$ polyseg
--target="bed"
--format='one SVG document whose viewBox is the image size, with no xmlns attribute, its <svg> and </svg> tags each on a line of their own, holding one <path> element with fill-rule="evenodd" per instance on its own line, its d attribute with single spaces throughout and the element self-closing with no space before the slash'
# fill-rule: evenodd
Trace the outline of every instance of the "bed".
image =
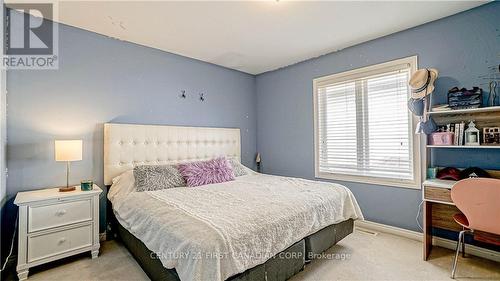
<svg viewBox="0 0 500 281">
<path fill-rule="evenodd" d="M 155 191 L 135 192 L 132 168 L 137 165 L 167 164 L 210 159 L 221 155 L 241 160 L 240 129 L 117 124 L 104 124 L 104 176 L 106 185 L 111 185 L 108 196 L 116 233 L 152 280 L 286 280 L 304 268 L 305 262 L 320 254 L 352 232 L 354 220 L 363 218 L 353 194 L 343 185 L 259 174 L 248 169 L 247 174 L 233 181 L 190 188 L 174 188 Z"/>
</svg>

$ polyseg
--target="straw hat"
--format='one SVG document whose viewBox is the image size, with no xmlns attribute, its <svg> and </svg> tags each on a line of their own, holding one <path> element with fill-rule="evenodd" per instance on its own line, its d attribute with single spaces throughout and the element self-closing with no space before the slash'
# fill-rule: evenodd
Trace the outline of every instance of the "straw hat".
<svg viewBox="0 0 500 281">
<path fill-rule="evenodd" d="M 420 69 L 415 72 L 412 76 L 409 82 L 410 87 L 412 92 L 410 96 L 414 99 L 420 99 L 432 93 L 434 89 L 434 83 L 437 78 L 439 73 L 438 70 L 431 68 L 427 69 Z"/>
</svg>

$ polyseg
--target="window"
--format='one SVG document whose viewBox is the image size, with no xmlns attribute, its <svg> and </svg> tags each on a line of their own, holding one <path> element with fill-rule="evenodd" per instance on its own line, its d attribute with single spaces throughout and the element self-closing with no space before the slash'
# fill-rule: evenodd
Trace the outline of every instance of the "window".
<svg viewBox="0 0 500 281">
<path fill-rule="evenodd" d="M 314 80 L 315 148 L 315 165 L 316 177 L 352 181 L 419 188 L 420 182 L 419 140 L 413 133 L 414 121 L 406 106 L 411 93 L 408 84 L 411 75 L 416 69 L 416 57 L 407 58 L 319 78 Z"/>
</svg>

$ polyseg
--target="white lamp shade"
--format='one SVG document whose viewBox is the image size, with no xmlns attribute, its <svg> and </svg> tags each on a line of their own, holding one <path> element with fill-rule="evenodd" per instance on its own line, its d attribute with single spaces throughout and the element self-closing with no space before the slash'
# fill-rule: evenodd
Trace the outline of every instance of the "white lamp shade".
<svg viewBox="0 0 500 281">
<path fill-rule="evenodd" d="M 83 140 L 55 140 L 55 161 L 77 161 L 82 160 L 82 152 Z"/>
</svg>

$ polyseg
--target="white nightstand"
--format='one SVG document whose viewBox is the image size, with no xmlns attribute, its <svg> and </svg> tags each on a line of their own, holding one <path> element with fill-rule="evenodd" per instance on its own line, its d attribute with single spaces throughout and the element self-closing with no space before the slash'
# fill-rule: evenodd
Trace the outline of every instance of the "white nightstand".
<svg viewBox="0 0 500 281">
<path fill-rule="evenodd" d="M 99 194 L 103 191 L 95 184 L 92 191 L 81 191 L 78 185 L 75 191 L 59 192 L 57 188 L 44 189 L 18 193 L 14 202 L 19 208 L 19 226 L 18 259 L 17 271 L 19 280 L 27 279 L 29 268 L 41 264 L 86 251 L 91 251 L 92 258 L 96 258 L 99 251 Z"/>
</svg>

